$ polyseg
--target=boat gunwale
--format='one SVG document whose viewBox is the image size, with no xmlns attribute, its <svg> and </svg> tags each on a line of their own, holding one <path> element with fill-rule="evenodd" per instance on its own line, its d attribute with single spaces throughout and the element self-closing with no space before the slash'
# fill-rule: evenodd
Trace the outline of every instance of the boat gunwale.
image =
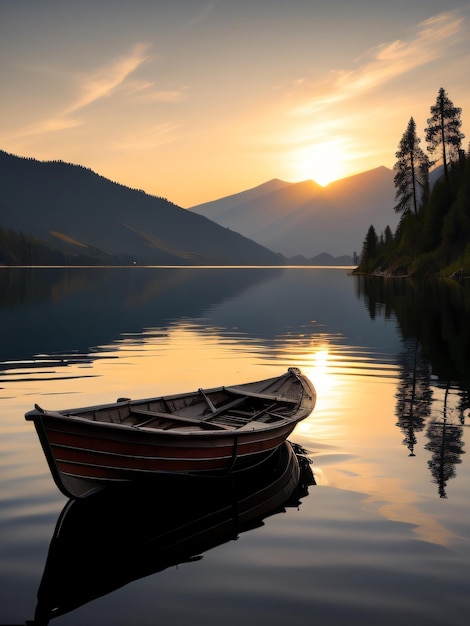
<svg viewBox="0 0 470 626">
<path fill-rule="evenodd" d="M 163 438 L 175 437 L 229 438 L 239 434 L 242 436 L 257 433 L 271 432 L 290 424 L 300 422 L 312 413 L 316 400 L 316 392 L 310 381 L 302 373 L 293 372 L 302 390 L 295 400 L 281 394 L 266 394 L 250 391 L 244 392 L 243 387 L 256 385 L 257 383 L 247 383 L 236 386 L 220 386 L 204 390 L 205 394 L 224 392 L 237 395 L 262 399 L 269 399 L 275 402 L 296 404 L 296 410 L 289 416 L 276 415 L 278 421 L 269 423 L 254 419 L 233 428 L 220 428 L 220 425 L 214 424 L 214 428 L 210 428 L 212 415 L 191 418 L 191 423 L 193 427 L 199 424 L 206 426 L 199 429 L 182 427 L 164 429 L 160 427 L 150 427 L 147 422 L 141 425 L 121 422 L 104 421 L 82 416 L 83 413 L 94 413 L 115 410 L 119 413 L 119 408 L 137 409 L 143 405 L 155 402 L 176 400 L 198 395 L 199 390 L 190 392 L 132 400 L 127 398 L 116 402 L 56 411 L 43 410 L 38 407 L 24 414 L 27 421 L 41 422 L 45 428 L 44 419 L 53 422 L 68 424 L 88 424 L 93 430 L 108 429 L 116 432 L 141 433 L 147 435 L 153 434 Z M 258 381 L 259 384 L 269 381 L 277 381 L 292 375 L 290 370 L 280 376 Z M 169 413 L 165 418 L 177 421 L 180 416 Z M 219 415 L 223 414 L 224 407 L 219 407 Z M 309 401 L 306 406 L 302 406 L 307 397 Z M 155 414 L 156 419 L 164 416 Z M 149 419 L 153 412 L 149 411 Z"/>
<path fill-rule="evenodd" d="M 88 425 L 94 430 L 104 429 L 116 432 L 151 435 L 164 438 L 177 437 L 200 437 L 204 439 L 211 438 L 229 438 L 252 435 L 256 433 L 274 432 L 285 427 L 301 421 L 309 415 L 311 411 L 305 411 L 305 415 L 301 415 L 297 412 L 290 418 L 285 418 L 274 423 L 264 423 L 254 420 L 253 424 L 264 425 L 249 428 L 251 421 L 238 428 L 228 429 L 193 429 L 187 428 L 171 429 L 153 428 L 149 426 L 141 426 L 115 422 L 103 422 L 99 420 L 93 420 L 79 416 L 54 414 L 44 413 L 46 414 L 37 413 L 29 419 L 35 422 L 40 421 L 46 429 L 45 419 L 58 423 Z M 69 434 L 81 434 L 73 431 Z"/>
<path fill-rule="evenodd" d="M 235 395 L 244 395 L 247 397 L 254 397 L 270 399 L 277 401 L 296 402 L 291 399 L 286 397 L 282 398 L 282 394 L 264 394 L 261 392 L 254 392 L 247 388 L 252 387 L 257 384 L 262 384 L 279 381 L 283 378 L 287 378 L 292 375 L 295 375 L 304 392 L 303 394 L 299 394 L 299 406 L 303 395 L 306 394 L 314 403 L 316 398 L 316 392 L 311 382 L 300 371 L 294 372 L 298 368 L 289 368 L 288 372 L 276 377 L 271 377 L 267 379 L 235 385 L 221 385 L 211 388 L 194 390 L 189 392 L 181 392 L 174 394 L 163 395 L 139 399 L 123 398 L 115 402 L 111 402 L 95 405 L 62 409 L 56 412 L 68 417 L 75 413 L 79 413 L 125 407 L 160 401 L 164 400 L 171 401 L 198 395 L 202 391 L 206 394 L 211 394 L 225 392 Z M 26 420 L 32 421 L 39 412 L 34 409 L 27 412 L 25 415 Z"/>
</svg>

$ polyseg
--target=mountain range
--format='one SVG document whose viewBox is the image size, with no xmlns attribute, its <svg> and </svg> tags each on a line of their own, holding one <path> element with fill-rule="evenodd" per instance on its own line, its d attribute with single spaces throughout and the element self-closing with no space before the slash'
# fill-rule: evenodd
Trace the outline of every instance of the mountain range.
<svg viewBox="0 0 470 626">
<path fill-rule="evenodd" d="M 393 185 L 394 171 L 382 166 L 362 173 L 342 179 L 323 187 L 312 180 L 296 183 L 290 183 L 275 179 L 249 190 L 206 203 L 194 206 L 189 209 L 249 238 L 286 257 L 299 260 L 303 258 L 310 259 L 321 253 L 327 253 L 334 256 L 360 254 L 368 227 L 373 224 L 379 236 L 388 224 L 394 232 L 400 217 L 393 211 L 395 190 Z"/>
<path fill-rule="evenodd" d="M 259 244 L 200 215 L 182 208 L 165 199 L 149 195 L 140 190 L 131 189 L 100 176 L 89 169 L 60 161 L 44 162 L 33 159 L 19 157 L 0 151 L 0 229 L 34 237 L 49 246 L 67 253 L 71 259 L 79 256 L 109 264 L 136 263 L 140 264 L 191 265 L 278 265 L 283 262 L 277 254 Z"/>
<path fill-rule="evenodd" d="M 393 170 L 381 167 L 335 182 L 324 188 L 311 180 L 295 184 L 276 179 L 240 193 L 185 209 L 164 198 L 150 195 L 109 180 L 84 167 L 57 161 L 43 161 L 19 157 L 0 150 L 0 229 L 35 238 L 49 247 L 65 253 L 72 264 L 88 260 L 105 264 L 192 265 L 281 265 L 290 264 L 351 265 L 354 252 L 360 253 L 367 230 L 372 223 L 379 234 L 387 224 L 394 230 L 399 217 L 393 212 L 394 199 Z"/>
</svg>

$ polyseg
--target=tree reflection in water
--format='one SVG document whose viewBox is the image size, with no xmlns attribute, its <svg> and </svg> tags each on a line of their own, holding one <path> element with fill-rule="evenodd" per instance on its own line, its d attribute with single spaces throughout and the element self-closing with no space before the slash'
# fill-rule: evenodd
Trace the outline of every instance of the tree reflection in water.
<svg viewBox="0 0 470 626">
<path fill-rule="evenodd" d="M 405 349 L 401 356 L 400 363 L 400 384 L 396 395 L 397 399 L 396 414 L 398 418 L 397 425 L 405 435 L 404 443 L 410 451 L 410 456 L 415 456 L 414 448 L 417 442 L 416 433 L 421 432 L 425 426 L 425 421 L 431 413 L 432 393 L 430 385 L 431 381 L 429 364 L 424 359 L 421 348 L 416 338 L 403 341 Z"/>
<path fill-rule="evenodd" d="M 463 429 L 461 425 L 453 422 L 452 418 L 453 408 L 448 406 L 449 399 L 450 383 L 447 382 L 444 396 L 442 414 L 442 419 L 428 424 L 427 435 L 429 441 L 424 448 L 432 453 L 432 458 L 427 462 L 433 477 L 433 482 L 437 484 L 440 497 L 447 498 L 446 488 L 448 480 L 456 476 L 456 471 L 455 466 L 461 462 L 460 456 L 464 453 L 463 448 L 464 444 L 462 440 L 463 434 Z M 450 412 L 450 418 L 447 416 Z"/>
<path fill-rule="evenodd" d="M 396 319 L 402 338 L 404 350 L 400 357 L 400 382 L 396 396 L 397 400 L 396 413 L 398 420 L 397 425 L 404 434 L 403 444 L 408 448 L 410 456 L 416 456 L 417 434 L 426 428 L 427 442 L 423 448 L 432 454 L 428 466 L 441 498 L 447 498 L 447 482 L 456 476 L 456 465 L 462 462 L 460 456 L 464 453 L 463 431 L 470 406 L 470 363 L 468 357 L 470 345 L 470 329 L 468 322 L 470 311 L 470 284 L 460 284 L 450 280 L 438 279 L 420 280 L 357 276 L 356 286 L 358 297 L 363 298 L 371 318 Z"/>
</svg>

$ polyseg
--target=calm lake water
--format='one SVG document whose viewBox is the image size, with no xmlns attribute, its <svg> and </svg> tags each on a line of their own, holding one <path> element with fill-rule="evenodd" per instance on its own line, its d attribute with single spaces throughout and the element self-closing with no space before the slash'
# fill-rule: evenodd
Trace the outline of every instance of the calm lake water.
<svg viewBox="0 0 470 626">
<path fill-rule="evenodd" d="M 0 624 L 23 624 L 34 617 L 39 589 L 54 602 L 69 602 L 70 611 L 51 620 L 56 625 L 242 625 L 459 625 L 467 622 L 470 608 L 470 459 L 465 455 L 469 420 L 469 287 L 444 282 L 424 285 L 367 280 L 351 276 L 346 268 L 218 268 L 2 269 L 0 278 Z M 220 495 L 202 505 L 191 488 L 178 494 L 155 491 L 121 502 L 103 500 L 75 510 L 53 483 L 34 428 L 23 416 L 36 402 L 49 410 L 112 401 L 121 396 L 138 398 L 259 379 L 280 374 L 289 366 L 299 366 L 313 381 L 319 397 L 313 414 L 296 428 L 290 440 L 304 448 L 310 460 L 303 482 L 284 505 L 266 500 L 261 521 L 239 529 L 234 512 L 230 532 L 209 532 Z M 162 555 L 149 540 L 153 527 L 182 528 L 179 540 Z M 68 533 L 58 546 L 52 539 L 59 519 Z M 194 517 L 199 520 L 200 544 L 190 543 Z"/>
</svg>

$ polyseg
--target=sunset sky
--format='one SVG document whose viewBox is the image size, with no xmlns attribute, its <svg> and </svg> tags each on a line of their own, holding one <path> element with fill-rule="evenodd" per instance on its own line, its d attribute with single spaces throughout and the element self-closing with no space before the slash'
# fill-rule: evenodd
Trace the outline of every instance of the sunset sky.
<svg viewBox="0 0 470 626">
<path fill-rule="evenodd" d="M 424 129 L 440 87 L 444 87 L 455 106 L 461 107 L 465 150 L 470 142 L 470 1 L 447 0 L 318 0 L 0 0 L 0 149 L 21 156 L 79 164 L 119 183 L 165 197 L 184 208 L 239 192 L 275 178 L 291 182 L 313 179 L 322 184 L 382 165 L 393 168 L 397 146 L 412 115 L 425 150 Z"/>
</svg>

